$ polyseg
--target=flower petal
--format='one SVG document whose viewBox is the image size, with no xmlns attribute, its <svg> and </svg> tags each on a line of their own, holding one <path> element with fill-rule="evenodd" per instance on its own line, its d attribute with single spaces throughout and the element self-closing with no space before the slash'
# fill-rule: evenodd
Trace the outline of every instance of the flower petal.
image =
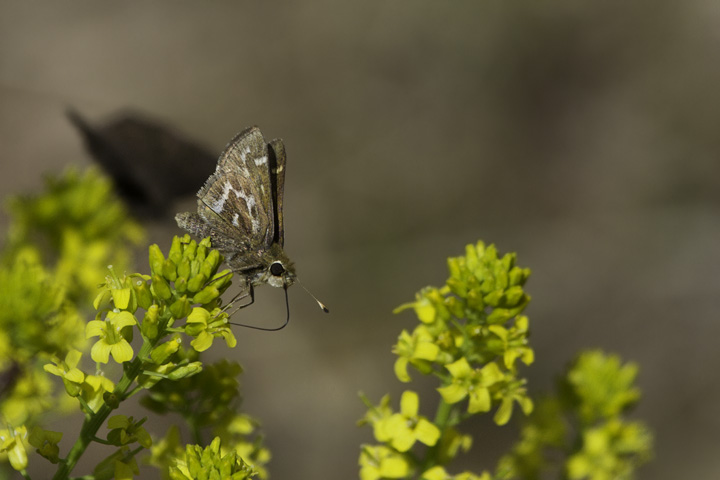
<svg viewBox="0 0 720 480">
<path fill-rule="evenodd" d="M 134 476 L 133 468 L 129 465 L 125 463 L 119 461 L 115 461 L 114 470 L 114 480 L 133 480 Z"/>
<path fill-rule="evenodd" d="M 491 406 L 491 400 L 489 392 L 487 388 L 481 387 L 476 386 L 474 390 L 470 393 L 470 397 L 468 407 L 468 413 L 486 412 L 490 410 Z"/>
<path fill-rule="evenodd" d="M 404 357 L 399 357 L 396 361 L 394 365 L 394 369 L 396 376 L 398 380 L 404 383 L 410 382 L 411 378 L 408 372 L 407 367 L 409 360 Z"/>
<path fill-rule="evenodd" d="M 145 448 L 150 448 L 152 445 L 152 439 L 150 435 L 144 428 L 140 427 L 136 432 L 136 437 L 139 444 Z"/>
<path fill-rule="evenodd" d="M 409 472 L 409 467 L 407 462 L 403 458 L 398 456 L 399 457 L 389 457 L 381 460 L 380 469 L 380 476 L 383 478 L 403 478 L 407 476 Z"/>
<path fill-rule="evenodd" d="M 513 403 L 512 398 L 508 397 L 504 397 L 502 401 L 500 406 L 496 412 L 493 419 L 497 425 L 504 425 L 510 420 L 512 413 L 513 407 Z"/>
<path fill-rule="evenodd" d="M 119 429 L 117 428 L 126 429 L 130 426 L 130 424 L 128 417 L 124 415 L 116 415 L 109 418 L 107 422 L 107 427 L 110 429 Z"/>
<path fill-rule="evenodd" d="M 116 308 L 124 310 L 128 307 L 130 300 L 130 288 L 122 288 L 120 289 L 111 289 L 112 293 L 113 301 Z"/>
<path fill-rule="evenodd" d="M 18 438 L 13 447 L 7 453 L 8 459 L 11 465 L 14 469 L 18 471 L 23 470 L 27 468 L 28 462 L 27 453 L 23 444 Z"/>
<path fill-rule="evenodd" d="M 69 366 L 67 367 L 73 368 L 77 366 L 83 353 L 75 349 L 71 349 L 68 353 L 65 358 L 65 363 Z"/>
<path fill-rule="evenodd" d="M 445 387 L 441 387 L 437 389 L 443 398 L 444 401 L 450 404 L 456 403 L 462 400 L 468 394 L 467 390 L 460 385 L 455 383 Z"/>
<path fill-rule="evenodd" d="M 44 370 L 49 373 L 58 376 L 62 377 L 63 376 L 65 372 L 57 366 L 53 364 L 45 364 L 43 367 Z"/>
<path fill-rule="evenodd" d="M 95 320 L 89 322 L 86 326 L 86 339 L 88 339 L 97 336 L 103 336 L 107 326 L 105 321 Z"/>
<path fill-rule="evenodd" d="M 132 347 L 126 340 L 122 339 L 120 341 L 111 346 L 111 352 L 114 360 L 118 363 L 123 363 L 132 360 L 134 353 Z"/>
<path fill-rule="evenodd" d="M 233 348 L 237 345 L 237 341 L 234 335 L 230 329 L 229 328 L 227 329 L 223 329 L 221 333 L 225 340 L 227 345 L 229 348 Z"/>
<path fill-rule="evenodd" d="M 465 357 L 463 357 L 453 363 L 446 365 L 447 370 L 449 371 L 454 378 L 464 378 L 470 375 L 472 371 L 470 366 Z"/>
<path fill-rule="evenodd" d="M 481 380 L 480 384 L 483 386 L 490 386 L 504 379 L 504 375 L 496 362 L 491 362 L 486 365 L 480 370 L 481 376 Z"/>
<path fill-rule="evenodd" d="M 435 466 L 425 472 L 420 476 L 421 480 L 446 480 L 449 476 L 443 467 L 439 466 Z"/>
<path fill-rule="evenodd" d="M 62 377 L 70 382 L 80 384 L 84 381 L 85 375 L 82 371 L 76 368 L 72 368 L 72 369 L 65 373 Z"/>
<path fill-rule="evenodd" d="M 440 431 L 438 427 L 424 418 L 421 418 L 415 428 L 415 432 L 417 440 L 428 446 L 432 446 L 436 444 L 440 437 Z"/>
<path fill-rule="evenodd" d="M 437 317 L 437 311 L 434 305 L 427 298 L 423 298 L 415 302 L 413 306 L 417 316 L 420 321 L 426 324 L 433 323 Z"/>
<path fill-rule="evenodd" d="M 417 393 L 413 391 L 408 390 L 403 393 L 401 399 L 400 406 L 402 414 L 408 417 L 413 417 L 417 416 L 418 411 L 419 407 L 419 398 Z"/>
<path fill-rule="evenodd" d="M 196 352 L 201 352 L 207 350 L 212 344 L 213 340 L 213 336 L 206 331 L 202 331 L 197 338 L 191 341 L 191 345 Z"/>
<path fill-rule="evenodd" d="M 413 357 L 415 358 L 433 361 L 436 359 L 440 351 L 439 346 L 434 343 L 426 342 L 421 342 L 416 345 Z"/>
<path fill-rule="evenodd" d="M 187 318 L 186 323 L 201 323 L 207 325 L 208 321 L 210 317 L 210 313 L 204 308 L 195 307 Z"/>
<path fill-rule="evenodd" d="M 404 452 L 408 451 L 412 447 L 416 440 L 415 436 L 412 431 L 408 428 L 404 428 L 399 431 L 396 431 L 396 435 L 392 438 L 391 444 L 393 448 L 400 452 Z"/>
<path fill-rule="evenodd" d="M 111 350 L 111 346 L 103 340 L 98 340 L 93 346 L 91 350 L 91 357 L 95 362 L 102 363 L 108 363 L 109 357 Z"/>
<path fill-rule="evenodd" d="M 130 312 L 126 311 L 123 311 L 114 316 L 113 316 L 111 320 L 115 328 L 119 330 L 127 326 L 138 324 L 135 318 Z"/>
</svg>

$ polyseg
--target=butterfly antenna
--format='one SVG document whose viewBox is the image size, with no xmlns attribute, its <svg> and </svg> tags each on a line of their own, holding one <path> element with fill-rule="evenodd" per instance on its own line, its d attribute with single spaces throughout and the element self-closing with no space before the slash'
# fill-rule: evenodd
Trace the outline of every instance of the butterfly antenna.
<svg viewBox="0 0 720 480">
<path fill-rule="evenodd" d="M 257 330 L 266 331 L 277 331 L 282 329 L 288 325 L 290 317 L 289 302 L 287 288 L 285 285 L 284 289 L 285 293 L 286 305 L 286 310 L 287 314 L 285 322 L 281 326 L 270 328 L 253 325 L 245 324 L 238 323 L 228 322 L 228 324 Z"/>
<path fill-rule="evenodd" d="M 329 313 L 329 310 L 325 304 L 323 303 L 308 290 L 299 280 L 300 279 L 296 279 L 296 282 L 316 301 L 318 305 L 325 313 Z"/>
</svg>

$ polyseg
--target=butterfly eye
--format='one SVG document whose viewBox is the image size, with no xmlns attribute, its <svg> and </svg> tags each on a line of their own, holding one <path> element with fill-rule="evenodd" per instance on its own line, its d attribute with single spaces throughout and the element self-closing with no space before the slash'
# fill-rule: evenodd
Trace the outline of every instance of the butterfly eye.
<svg viewBox="0 0 720 480">
<path fill-rule="evenodd" d="M 282 275 L 285 271 L 285 270 L 281 263 L 279 262 L 273 262 L 270 267 L 270 271 L 273 276 L 278 276 Z"/>
</svg>

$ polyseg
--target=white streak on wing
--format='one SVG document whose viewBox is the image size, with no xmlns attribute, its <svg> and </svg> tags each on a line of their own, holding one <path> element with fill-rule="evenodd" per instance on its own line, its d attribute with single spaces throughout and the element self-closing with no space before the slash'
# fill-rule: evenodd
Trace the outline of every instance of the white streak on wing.
<svg viewBox="0 0 720 480">
<path fill-rule="evenodd" d="M 229 193 L 233 188 L 227 180 L 223 187 L 223 193 L 221 197 L 213 202 L 209 205 L 211 209 L 215 212 L 219 214 L 222 212 L 224 205 L 228 198 Z"/>
<path fill-rule="evenodd" d="M 258 232 L 260 227 L 260 223 L 258 219 L 253 215 L 252 210 L 256 204 L 256 200 L 254 196 L 245 194 L 244 192 L 235 192 L 238 197 L 243 199 L 246 203 L 248 210 L 248 217 L 251 219 L 252 229 L 254 233 Z"/>
<path fill-rule="evenodd" d="M 268 158 L 266 154 L 265 156 L 264 156 L 254 159 L 255 166 L 266 165 L 268 161 Z"/>
<path fill-rule="evenodd" d="M 249 176 L 251 174 L 250 173 L 247 167 L 247 158 L 251 151 L 251 149 L 248 145 L 247 147 L 240 151 L 240 157 L 242 165 L 241 167 L 241 171 L 245 176 Z"/>
<path fill-rule="evenodd" d="M 239 214 L 237 213 L 235 213 L 232 221 L 233 225 L 239 227 Z"/>
<path fill-rule="evenodd" d="M 251 150 L 249 146 L 247 146 L 247 147 L 241 150 L 240 153 L 240 158 L 244 166 L 247 162 L 247 156 L 250 152 Z"/>
</svg>

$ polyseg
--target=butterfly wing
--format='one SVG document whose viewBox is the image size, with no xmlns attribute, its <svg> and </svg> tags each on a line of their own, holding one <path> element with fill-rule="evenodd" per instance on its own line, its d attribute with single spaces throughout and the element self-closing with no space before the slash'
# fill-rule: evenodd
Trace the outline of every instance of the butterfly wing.
<svg viewBox="0 0 720 480">
<path fill-rule="evenodd" d="M 275 224 L 273 243 L 278 243 L 282 248 L 284 244 L 283 205 L 286 157 L 284 145 L 281 139 L 275 139 L 270 142 L 269 170 L 272 187 Z"/>
<path fill-rule="evenodd" d="M 270 246 L 275 236 L 276 227 L 273 192 L 269 163 L 270 151 L 258 127 L 250 127 L 233 138 L 219 158 L 216 170 L 198 193 L 198 213 L 216 232 L 213 239 L 214 243 L 221 251 L 228 250 L 223 244 L 235 245 L 236 250 L 256 251 Z"/>
</svg>

